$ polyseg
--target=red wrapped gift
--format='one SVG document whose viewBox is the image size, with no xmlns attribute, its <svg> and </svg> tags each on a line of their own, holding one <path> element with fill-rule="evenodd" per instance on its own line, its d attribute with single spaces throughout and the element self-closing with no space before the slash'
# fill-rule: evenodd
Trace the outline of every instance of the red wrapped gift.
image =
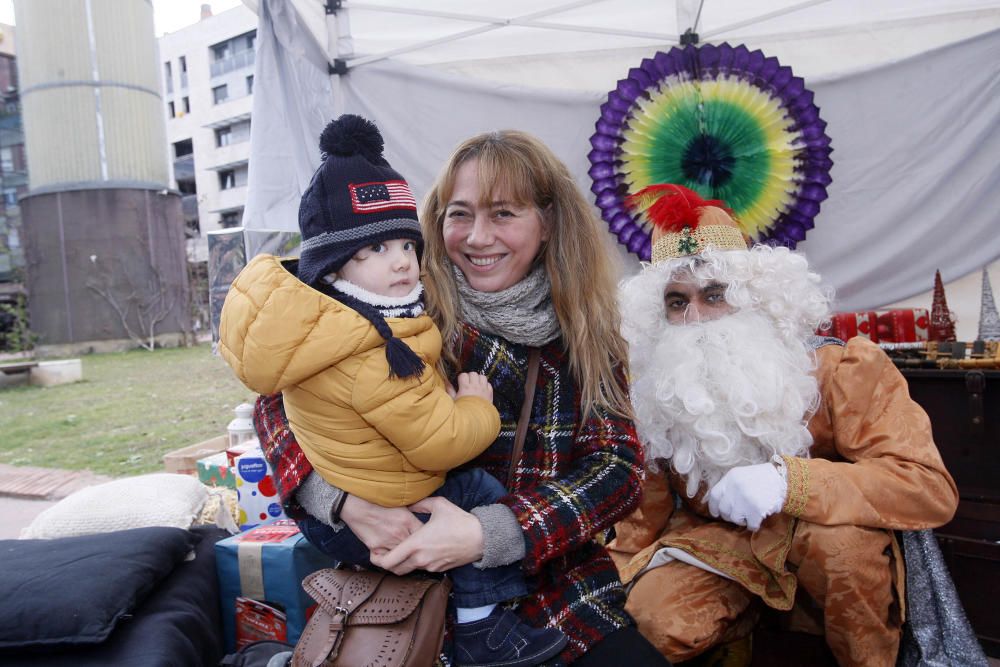
<svg viewBox="0 0 1000 667">
<path fill-rule="evenodd" d="M 875 311 L 861 312 L 835 313 L 831 316 L 831 322 L 829 327 L 821 328 L 816 332 L 820 335 L 832 336 L 845 341 L 856 336 L 862 336 L 875 342 L 879 342 L 878 320 Z"/>
<path fill-rule="evenodd" d="M 279 607 L 260 601 L 240 596 L 235 598 L 235 607 L 236 649 L 238 650 L 255 641 L 270 640 L 287 642 L 287 624 L 286 615 Z"/>
<path fill-rule="evenodd" d="M 929 314 L 927 309 L 922 308 L 893 310 L 878 315 L 878 337 L 884 342 L 914 342 L 927 341 L 929 332 Z"/>
</svg>

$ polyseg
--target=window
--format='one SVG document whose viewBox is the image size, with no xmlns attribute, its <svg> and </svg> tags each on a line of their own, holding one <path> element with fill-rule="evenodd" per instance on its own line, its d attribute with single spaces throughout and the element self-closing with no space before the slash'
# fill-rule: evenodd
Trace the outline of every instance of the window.
<svg viewBox="0 0 1000 667">
<path fill-rule="evenodd" d="M 239 226 L 241 224 L 242 214 L 242 209 L 234 211 L 227 211 L 221 214 L 219 224 L 221 228 L 230 228 Z"/>
<path fill-rule="evenodd" d="M 3 192 L 4 201 L 4 205 L 9 208 L 17 205 L 17 192 L 16 188 L 6 188 Z"/>
<path fill-rule="evenodd" d="M 247 50 L 254 50 L 255 44 L 256 32 L 252 32 L 245 35 L 245 42 Z"/>
<path fill-rule="evenodd" d="M 246 81 L 247 95 L 253 95 L 253 87 L 254 77 L 255 76 L 251 75 L 246 77 Z"/>
<path fill-rule="evenodd" d="M 181 73 L 187 73 L 186 60 L 186 56 L 179 56 L 179 69 Z"/>
<path fill-rule="evenodd" d="M 250 120 L 245 120 L 236 122 L 231 125 L 216 128 L 214 132 L 216 145 L 217 147 L 221 147 L 239 143 L 245 142 L 250 140 Z"/>
<path fill-rule="evenodd" d="M 222 170 L 218 172 L 219 177 L 220 189 L 223 190 L 231 189 L 236 186 L 235 179 L 235 170 L 230 169 L 228 170 Z"/>
<path fill-rule="evenodd" d="M 228 88 L 226 84 L 222 84 L 224 85 L 217 86 L 212 89 L 214 104 L 220 104 L 228 99 Z"/>
<path fill-rule="evenodd" d="M 184 114 L 190 113 L 190 104 L 188 95 L 182 98 L 182 106 Z"/>
<path fill-rule="evenodd" d="M 0 171 L 5 172 L 10 172 L 14 171 L 14 159 L 12 147 L 4 147 L 0 149 Z"/>
<path fill-rule="evenodd" d="M 192 139 L 186 139 L 174 143 L 175 158 L 179 158 L 184 157 L 193 153 L 193 144 Z"/>
<path fill-rule="evenodd" d="M 169 61 L 164 63 L 164 73 L 165 89 L 167 93 L 171 93 L 173 89 L 172 72 L 171 64 Z"/>
<path fill-rule="evenodd" d="M 215 130 L 216 144 L 219 147 L 230 145 L 232 141 L 232 129 L 229 125 Z"/>
<path fill-rule="evenodd" d="M 168 109 L 168 115 L 171 119 L 176 117 L 175 106 L 173 101 L 169 101 L 167 105 Z"/>
<path fill-rule="evenodd" d="M 218 61 L 226 59 L 231 55 L 230 42 L 226 41 L 212 46 L 210 47 L 212 52 L 213 61 Z"/>
</svg>

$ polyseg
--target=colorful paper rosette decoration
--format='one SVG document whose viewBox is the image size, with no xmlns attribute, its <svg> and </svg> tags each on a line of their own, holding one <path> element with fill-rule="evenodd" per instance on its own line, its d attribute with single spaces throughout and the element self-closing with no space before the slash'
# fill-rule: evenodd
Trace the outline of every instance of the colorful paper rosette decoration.
<svg viewBox="0 0 1000 667">
<path fill-rule="evenodd" d="M 830 181 L 831 145 L 811 91 L 785 66 L 758 50 L 725 44 L 678 47 L 645 60 L 611 91 L 598 119 L 590 153 L 592 188 L 603 217 L 622 244 L 644 261 L 650 260 L 650 226 L 641 213 L 630 211 L 623 201 L 649 184 L 674 183 L 693 189 L 706 199 L 722 199 L 734 212 L 754 241 L 794 248 L 813 226 Z"/>
</svg>

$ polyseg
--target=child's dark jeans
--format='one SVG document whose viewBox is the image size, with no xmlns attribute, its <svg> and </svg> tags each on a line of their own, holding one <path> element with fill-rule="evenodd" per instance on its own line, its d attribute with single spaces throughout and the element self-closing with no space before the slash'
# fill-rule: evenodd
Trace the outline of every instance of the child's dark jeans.
<svg viewBox="0 0 1000 667">
<path fill-rule="evenodd" d="M 447 571 L 453 583 L 452 594 L 455 607 L 472 608 L 505 601 L 528 594 L 520 566 L 520 562 L 500 567 L 480 569 L 469 564 Z M 480 469 L 476 468 L 448 474 L 445 484 L 431 495 L 443 497 L 465 510 L 493 503 L 506 494 L 505 488 L 493 476 Z M 338 531 L 310 516 L 298 522 L 300 528 L 307 539 L 325 553 L 344 563 L 375 569 L 369 558 L 369 550 L 346 525 Z M 430 515 L 416 514 L 425 523 Z"/>
</svg>

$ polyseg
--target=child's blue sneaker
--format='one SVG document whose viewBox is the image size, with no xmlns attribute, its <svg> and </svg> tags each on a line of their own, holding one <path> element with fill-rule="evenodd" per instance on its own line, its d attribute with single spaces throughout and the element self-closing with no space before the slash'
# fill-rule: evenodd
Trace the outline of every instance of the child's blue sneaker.
<svg viewBox="0 0 1000 667">
<path fill-rule="evenodd" d="M 512 612 L 498 605 L 487 618 L 472 622 L 455 625 L 455 652 L 456 662 L 459 667 L 527 667 L 541 664 L 559 654 L 568 642 L 568 637 L 557 628 L 533 628 L 525 624 Z"/>
</svg>

